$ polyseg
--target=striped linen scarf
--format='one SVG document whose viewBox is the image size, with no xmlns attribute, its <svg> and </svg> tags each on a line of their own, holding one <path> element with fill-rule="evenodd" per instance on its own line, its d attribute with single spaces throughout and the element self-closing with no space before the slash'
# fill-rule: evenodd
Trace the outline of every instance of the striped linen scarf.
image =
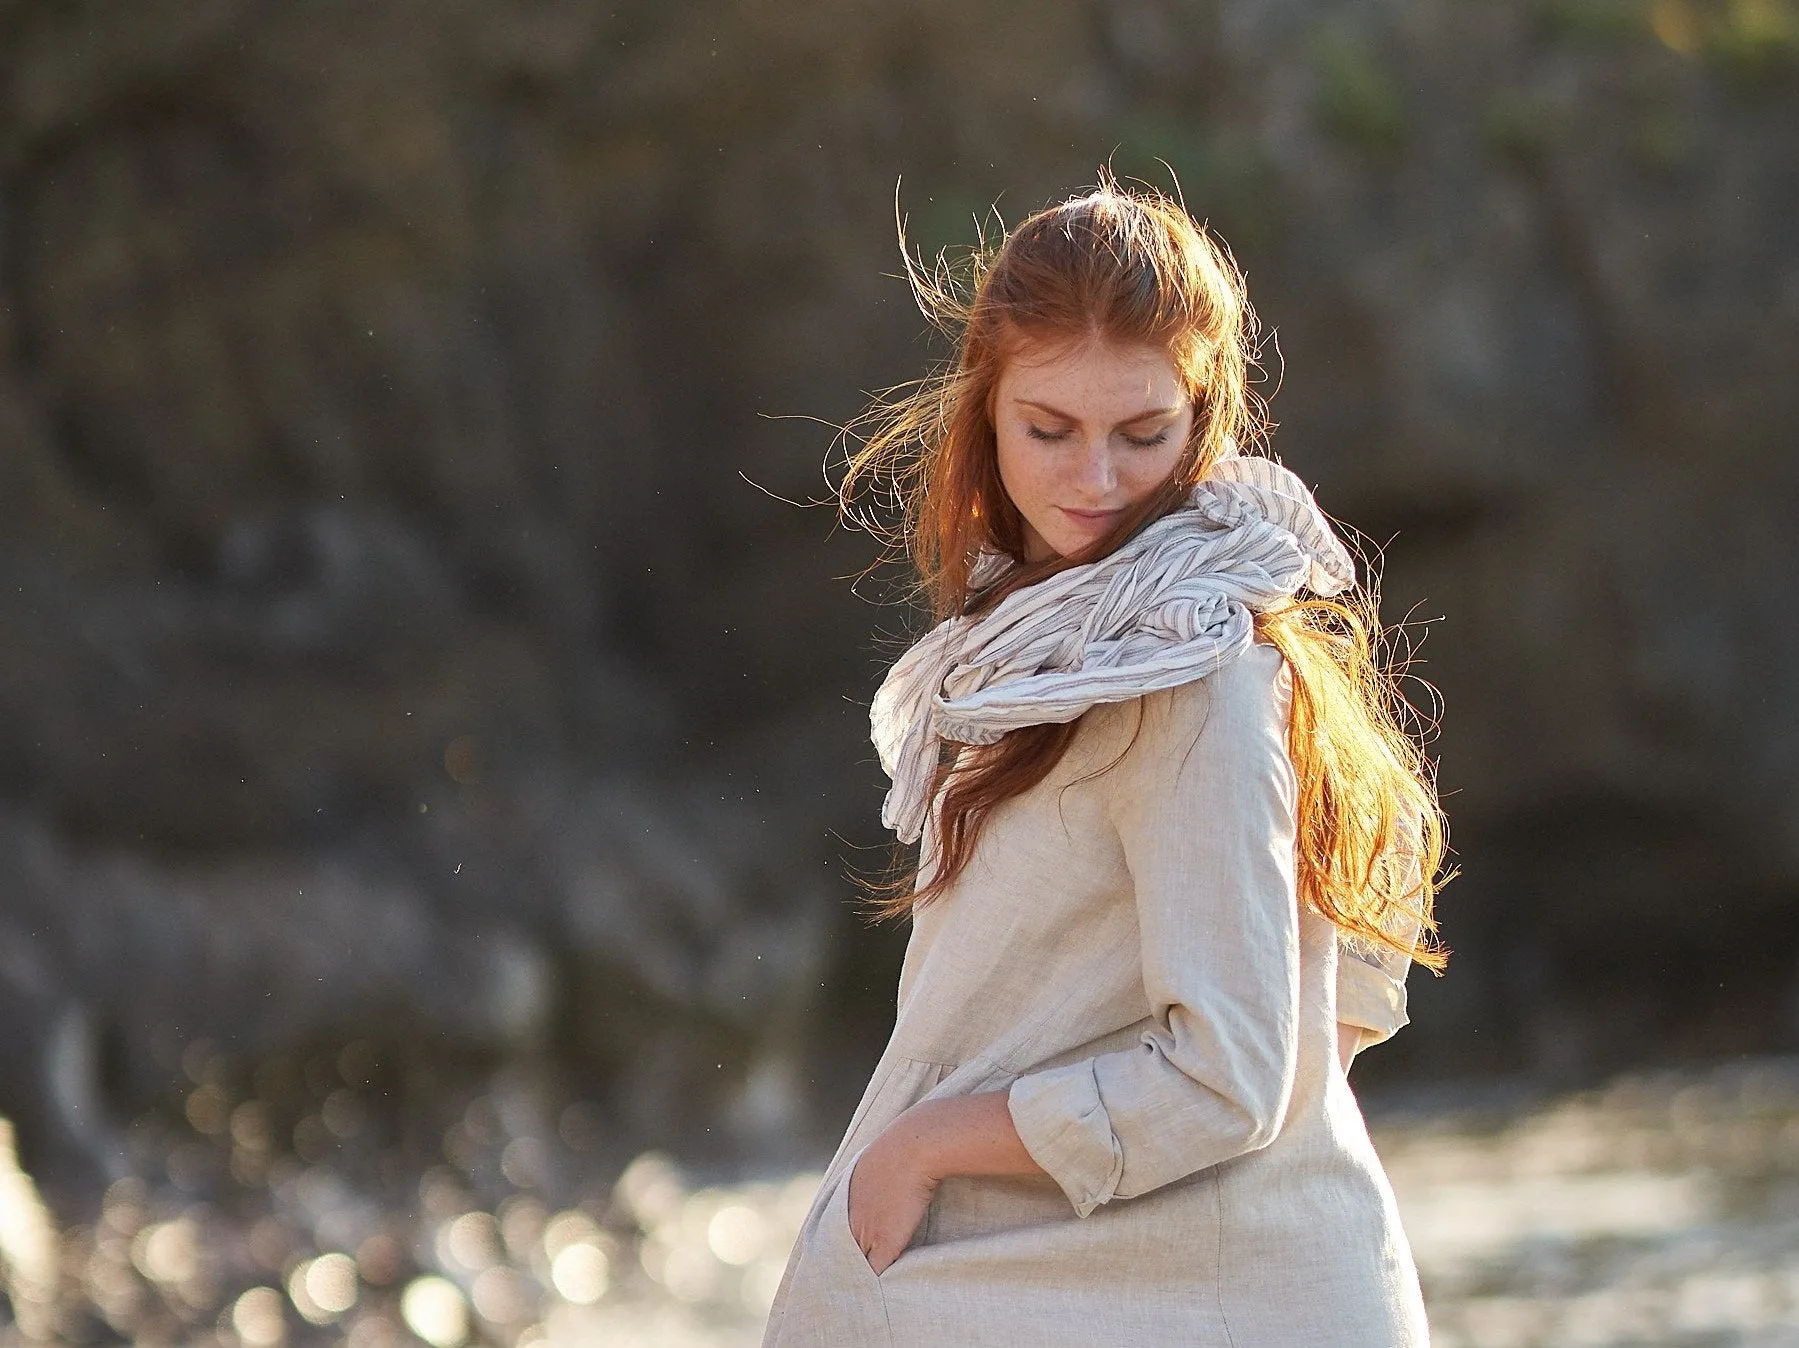
<svg viewBox="0 0 1799 1348">
<path fill-rule="evenodd" d="M 932 629 L 892 665 L 872 703 L 872 738 L 892 785 L 883 804 L 882 822 L 908 844 L 921 837 L 940 741 L 988 745 L 1019 726 L 1071 721 L 1096 704 L 1117 702 L 1203 678 L 1245 650 L 1253 641 L 1252 614 L 1304 589 L 1329 597 L 1355 584 L 1354 561 L 1299 477 L 1268 458 L 1231 454 L 1220 460 L 1180 507 L 1145 527 L 1110 554 L 1014 592 L 983 616 L 949 618 Z M 1015 563 L 989 551 L 977 560 L 971 582 L 977 591 L 1003 576 Z"/>
</svg>

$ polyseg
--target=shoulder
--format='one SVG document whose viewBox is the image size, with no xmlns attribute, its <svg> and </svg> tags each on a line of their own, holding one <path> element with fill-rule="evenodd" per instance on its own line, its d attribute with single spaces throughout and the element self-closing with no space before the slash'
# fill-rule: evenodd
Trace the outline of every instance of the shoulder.
<svg viewBox="0 0 1799 1348">
<path fill-rule="evenodd" d="M 1261 753 L 1284 753 L 1292 696 L 1291 670 L 1276 647 L 1259 641 L 1205 677 L 1105 708 L 1095 739 L 1097 751 L 1116 763 L 1118 788 L 1128 790 L 1133 779 L 1177 773 L 1197 758 L 1238 760 Z"/>
<path fill-rule="evenodd" d="M 1145 732 L 1158 727 L 1159 737 L 1177 741 L 1184 732 L 1187 736 L 1256 733 L 1275 725 L 1284 726 L 1289 716 L 1291 696 L 1291 671 L 1285 658 L 1275 646 L 1259 641 L 1203 678 L 1143 696 Z"/>
<path fill-rule="evenodd" d="M 1206 677 L 1141 697 L 1140 728 L 1116 760 L 1116 770 L 1105 779 L 1106 809 L 1119 831 L 1140 838 L 1188 838 L 1195 819 L 1209 820 L 1216 836 L 1257 836 L 1290 820 L 1297 801 L 1297 777 L 1288 744 L 1292 681 L 1285 658 L 1273 647 L 1258 642 Z"/>
</svg>

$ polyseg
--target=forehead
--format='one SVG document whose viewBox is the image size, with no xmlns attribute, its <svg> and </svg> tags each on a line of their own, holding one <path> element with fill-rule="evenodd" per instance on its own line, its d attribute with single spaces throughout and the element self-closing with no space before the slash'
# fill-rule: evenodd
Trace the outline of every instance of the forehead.
<svg viewBox="0 0 1799 1348">
<path fill-rule="evenodd" d="M 1002 368 L 996 391 L 1001 398 L 1041 401 L 1066 411 L 1077 411 L 1076 403 L 1109 407 L 1125 402 L 1139 406 L 1170 406 L 1184 396 L 1183 380 L 1173 356 L 1159 345 L 1118 343 L 1092 337 L 1057 341 L 1024 338 L 1012 349 Z"/>
</svg>

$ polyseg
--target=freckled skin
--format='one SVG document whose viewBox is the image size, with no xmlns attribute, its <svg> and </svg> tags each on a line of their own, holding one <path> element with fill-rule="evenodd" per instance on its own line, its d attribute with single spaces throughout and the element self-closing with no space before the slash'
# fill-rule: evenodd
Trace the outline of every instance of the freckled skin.
<svg viewBox="0 0 1799 1348">
<path fill-rule="evenodd" d="M 1095 339 L 1072 345 L 1027 344 L 1003 369 L 990 405 L 1002 485 L 1024 519 L 1029 562 L 1079 551 L 1103 535 L 1121 512 L 1153 493 L 1176 467 L 1193 424 L 1194 411 L 1172 357 L 1156 346 L 1114 344 Z"/>
</svg>

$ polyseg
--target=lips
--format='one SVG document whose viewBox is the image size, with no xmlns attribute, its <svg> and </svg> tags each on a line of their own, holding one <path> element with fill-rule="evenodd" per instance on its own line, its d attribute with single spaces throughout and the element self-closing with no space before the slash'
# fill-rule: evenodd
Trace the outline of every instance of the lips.
<svg viewBox="0 0 1799 1348">
<path fill-rule="evenodd" d="M 1116 519 L 1123 513 L 1122 509 L 1106 510 L 1085 510 L 1063 507 L 1058 507 L 1070 518 L 1080 523 L 1089 525 L 1106 524 Z"/>
</svg>

